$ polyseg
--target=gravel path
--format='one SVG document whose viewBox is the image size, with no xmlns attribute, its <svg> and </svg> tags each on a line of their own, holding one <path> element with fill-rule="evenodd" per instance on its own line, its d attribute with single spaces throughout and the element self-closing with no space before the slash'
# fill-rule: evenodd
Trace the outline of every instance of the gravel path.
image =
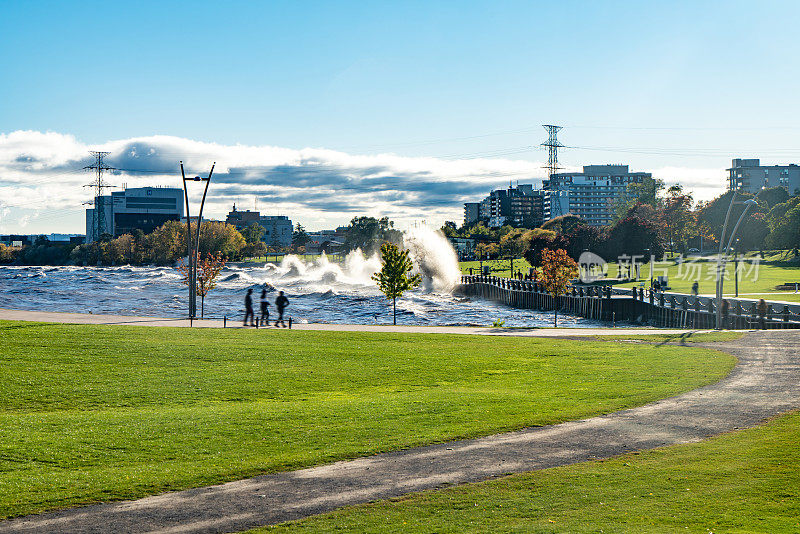
<svg viewBox="0 0 800 534">
<path fill-rule="evenodd" d="M 347 505 L 394 497 L 425 489 L 482 480 L 506 474 L 535 470 L 617 455 L 629 451 L 697 441 L 731 430 L 756 425 L 765 419 L 800 406 L 800 333 L 793 331 L 752 332 L 739 341 L 707 345 L 734 354 L 740 361 L 732 373 L 720 382 L 674 397 L 636 408 L 594 418 L 468 440 L 445 443 L 357 459 L 296 471 L 267 475 L 220 485 L 160 495 L 135 501 L 95 505 L 0 522 L 0 532 L 232 532 L 309 516 Z"/>
</svg>

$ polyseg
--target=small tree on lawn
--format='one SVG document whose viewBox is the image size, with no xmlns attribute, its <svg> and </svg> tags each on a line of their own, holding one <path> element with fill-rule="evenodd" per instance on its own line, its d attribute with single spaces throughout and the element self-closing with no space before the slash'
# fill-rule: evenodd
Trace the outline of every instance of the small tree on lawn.
<svg viewBox="0 0 800 534">
<path fill-rule="evenodd" d="M 542 265 L 539 276 L 539 281 L 551 295 L 555 301 L 555 309 L 554 326 L 557 327 L 557 314 L 560 297 L 566 293 L 571 284 L 571 279 L 577 277 L 579 273 L 578 265 L 573 259 L 569 257 L 565 250 L 561 249 L 554 250 L 544 249 L 541 255 L 542 259 L 541 263 Z"/>
<path fill-rule="evenodd" d="M 394 243 L 384 243 L 381 247 L 382 269 L 372 277 L 377 283 L 378 287 L 393 304 L 393 324 L 396 325 L 396 299 L 408 290 L 419 286 L 421 279 L 420 274 L 408 275 L 414 266 L 408 256 L 408 251 L 399 249 Z"/>
<path fill-rule="evenodd" d="M 216 287 L 216 279 L 218 275 L 224 267 L 226 262 L 221 253 L 215 254 L 207 253 L 204 259 L 198 252 L 196 265 L 197 271 L 196 295 L 201 296 L 201 319 L 204 315 L 204 299 L 207 294 Z M 182 260 L 177 267 L 183 276 L 182 282 L 188 286 L 189 282 L 188 266 L 186 262 Z"/>
</svg>

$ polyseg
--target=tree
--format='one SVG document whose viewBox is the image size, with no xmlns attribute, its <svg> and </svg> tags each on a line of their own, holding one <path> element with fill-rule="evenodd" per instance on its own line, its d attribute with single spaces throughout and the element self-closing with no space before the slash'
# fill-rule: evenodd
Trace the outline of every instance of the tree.
<svg viewBox="0 0 800 534">
<path fill-rule="evenodd" d="M 771 231 L 766 240 L 767 246 L 774 249 L 792 249 L 800 247 L 800 196 L 790 198 L 787 202 L 776 205 L 769 213 L 768 218 L 768 223 Z"/>
<path fill-rule="evenodd" d="M 543 250 L 555 250 L 559 248 L 565 248 L 564 237 L 552 230 L 538 229 L 534 229 L 530 238 L 527 244 L 527 249 L 524 255 L 525 259 L 533 266 L 537 266 L 541 264 Z"/>
<path fill-rule="evenodd" d="M 213 253 L 219 252 L 227 259 L 234 259 L 238 258 L 246 243 L 244 238 L 235 226 L 224 222 L 210 221 L 203 221 L 200 230 L 200 234 L 198 252 Z"/>
<path fill-rule="evenodd" d="M 560 297 L 566 293 L 571 284 L 571 280 L 579 275 L 579 269 L 577 263 L 569 257 L 564 249 L 550 250 L 542 250 L 542 266 L 540 271 L 539 280 L 546 290 L 555 299 L 555 307 L 554 326 L 557 327 L 557 314 Z"/>
<path fill-rule="evenodd" d="M 658 208 L 660 204 L 659 194 L 665 185 L 663 180 L 650 177 L 644 177 L 640 183 L 629 183 L 626 187 L 625 193 L 618 198 L 614 204 L 615 218 L 619 220 L 627 216 L 630 208 L 637 204 L 649 205 L 653 208 Z"/>
<path fill-rule="evenodd" d="M 670 251 L 674 251 L 676 244 L 681 251 L 685 253 L 686 243 L 690 237 L 696 233 L 695 217 L 692 210 L 693 198 L 691 194 L 684 194 L 681 185 L 673 185 L 668 190 L 668 195 L 664 201 L 664 205 L 662 215 L 663 226 L 666 232 L 667 242 Z"/>
<path fill-rule="evenodd" d="M 265 232 L 265 228 L 260 224 L 253 222 L 241 231 L 241 233 L 247 245 L 252 245 L 256 243 L 261 242 Z"/>
<path fill-rule="evenodd" d="M 641 256 L 648 262 L 651 254 L 659 259 L 664 252 L 659 233 L 659 227 L 654 223 L 635 216 L 627 216 L 615 224 L 609 231 L 606 250 L 610 253 L 612 258 L 618 258 L 623 255 L 632 256 Z"/>
<path fill-rule="evenodd" d="M 146 241 L 148 250 L 147 255 L 150 261 L 159 265 L 171 265 L 180 258 L 188 254 L 186 232 L 186 224 L 176 221 L 167 221 L 160 227 L 156 229 L 148 235 Z"/>
<path fill-rule="evenodd" d="M 585 226 L 586 224 L 580 217 L 571 214 L 567 214 L 552 219 L 542 224 L 541 229 L 550 230 L 560 234 L 565 234 L 571 231 L 578 226 Z"/>
<path fill-rule="evenodd" d="M 215 254 L 207 253 L 203 257 L 198 251 L 196 264 L 197 274 L 196 295 L 201 297 L 201 318 L 204 317 L 204 299 L 207 294 L 216 287 L 216 279 L 218 275 L 224 267 L 226 262 L 221 252 Z M 180 271 L 183 276 L 182 282 L 188 286 L 189 282 L 188 266 L 185 260 L 181 260 L 176 268 Z"/>
<path fill-rule="evenodd" d="M 419 286 L 421 279 L 420 274 L 408 275 L 414 266 L 408 256 L 408 250 L 400 250 L 398 246 L 392 243 L 383 243 L 381 247 L 382 269 L 371 278 L 377 282 L 378 287 L 393 304 L 393 324 L 396 325 L 396 299 L 402 296 L 405 291 Z"/>
<path fill-rule="evenodd" d="M 457 237 L 458 232 L 456 223 L 452 221 L 446 221 L 441 229 L 442 233 L 447 237 Z"/>
<path fill-rule="evenodd" d="M 392 227 L 394 223 L 386 217 L 379 219 L 363 216 L 353 218 L 345 231 L 345 239 L 344 246 L 345 250 L 350 251 L 357 249 L 361 249 L 364 253 L 370 253 L 376 249 L 382 242 L 391 242 L 397 244 L 402 243 L 402 233 Z"/>
<path fill-rule="evenodd" d="M 562 236 L 565 248 L 569 256 L 577 261 L 584 250 L 588 250 L 597 253 L 603 248 L 606 238 L 604 231 L 597 227 L 586 225 L 581 225 L 576 227 L 565 235 Z"/>
<path fill-rule="evenodd" d="M 485 260 L 492 259 L 498 254 L 499 247 L 497 243 L 479 243 L 476 247 L 476 253 L 479 259 Z"/>
<path fill-rule="evenodd" d="M 299 251 L 299 248 L 304 247 L 307 245 L 310 239 L 304 227 L 298 222 L 292 236 L 292 244 L 295 249 Z"/>
</svg>

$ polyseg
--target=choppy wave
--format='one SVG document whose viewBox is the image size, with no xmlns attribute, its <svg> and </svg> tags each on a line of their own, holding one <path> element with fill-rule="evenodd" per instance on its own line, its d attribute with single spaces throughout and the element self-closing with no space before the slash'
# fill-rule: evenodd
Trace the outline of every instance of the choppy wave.
<svg viewBox="0 0 800 534">
<path fill-rule="evenodd" d="M 289 314 L 297 322 L 371 324 L 392 322 L 391 307 L 371 278 L 382 266 L 378 255 L 367 256 L 355 250 L 340 263 L 332 262 L 324 255 L 310 262 L 289 254 L 278 264 L 228 266 L 219 274 L 217 286 L 205 300 L 205 316 L 237 318 L 243 315 L 243 300 L 247 289 L 253 289 L 256 303 L 263 288 L 269 301 L 274 301 L 276 290 L 284 290 L 290 301 Z M 6 308 L 89 313 L 177 317 L 186 316 L 188 291 L 177 270 L 167 267 L 36 267 L 2 266 L 0 270 L 0 307 Z M 507 326 L 548 326 L 553 322 L 551 313 L 515 309 L 489 302 L 455 296 L 450 293 L 460 275 L 455 255 L 444 237 L 435 232 L 419 230 L 406 235 L 405 244 L 424 283 L 419 289 L 408 292 L 397 302 L 398 324 L 437 325 L 490 325 L 496 320 L 504 320 Z M 565 326 L 596 326 L 597 322 L 565 316 L 558 321 Z"/>
</svg>

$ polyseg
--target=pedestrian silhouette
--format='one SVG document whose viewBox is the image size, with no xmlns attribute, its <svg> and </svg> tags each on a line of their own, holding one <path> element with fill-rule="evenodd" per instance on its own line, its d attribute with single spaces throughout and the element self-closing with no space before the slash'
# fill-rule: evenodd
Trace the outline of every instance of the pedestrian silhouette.
<svg viewBox="0 0 800 534">
<path fill-rule="evenodd" d="M 766 316 L 768 309 L 768 305 L 764 299 L 759 299 L 757 306 L 757 311 L 759 319 L 758 320 L 759 328 L 763 330 L 766 329 Z"/>
<path fill-rule="evenodd" d="M 699 282 L 695 281 L 692 286 L 692 295 L 694 296 L 698 296 L 699 290 Z"/>
<path fill-rule="evenodd" d="M 289 303 L 288 298 L 285 296 L 283 291 L 279 291 L 279 295 L 276 299 L 275 303 L 278 313 L 278 318 L 275 324 L 276 328 L 280 324 L 284 327 L 286 327 L 283 317 L 284 317 L 284 311 L 286 307 Z"/>
<path fill-rule="evenodd" d="M 244 321 L 244 326 L 248 326 L 247 322 L 249 316 L 250 320 L 250 326 L 256 326 L 253 308 L 252 296 L 253 289 L 249 288 L 246 295 L 245 300 L 245 307 L 246 311 Z"/>
<path fill-rule="evenodd" d="M 265 289 L 262 289 L 260 300 L 260 313 L 261 311 L 260 320 L 260 326 L 269 325 L 269 313 L 268 306 L 269 308 L 269 303 L 266 296 L 267 294 Z"/>
</svg>

